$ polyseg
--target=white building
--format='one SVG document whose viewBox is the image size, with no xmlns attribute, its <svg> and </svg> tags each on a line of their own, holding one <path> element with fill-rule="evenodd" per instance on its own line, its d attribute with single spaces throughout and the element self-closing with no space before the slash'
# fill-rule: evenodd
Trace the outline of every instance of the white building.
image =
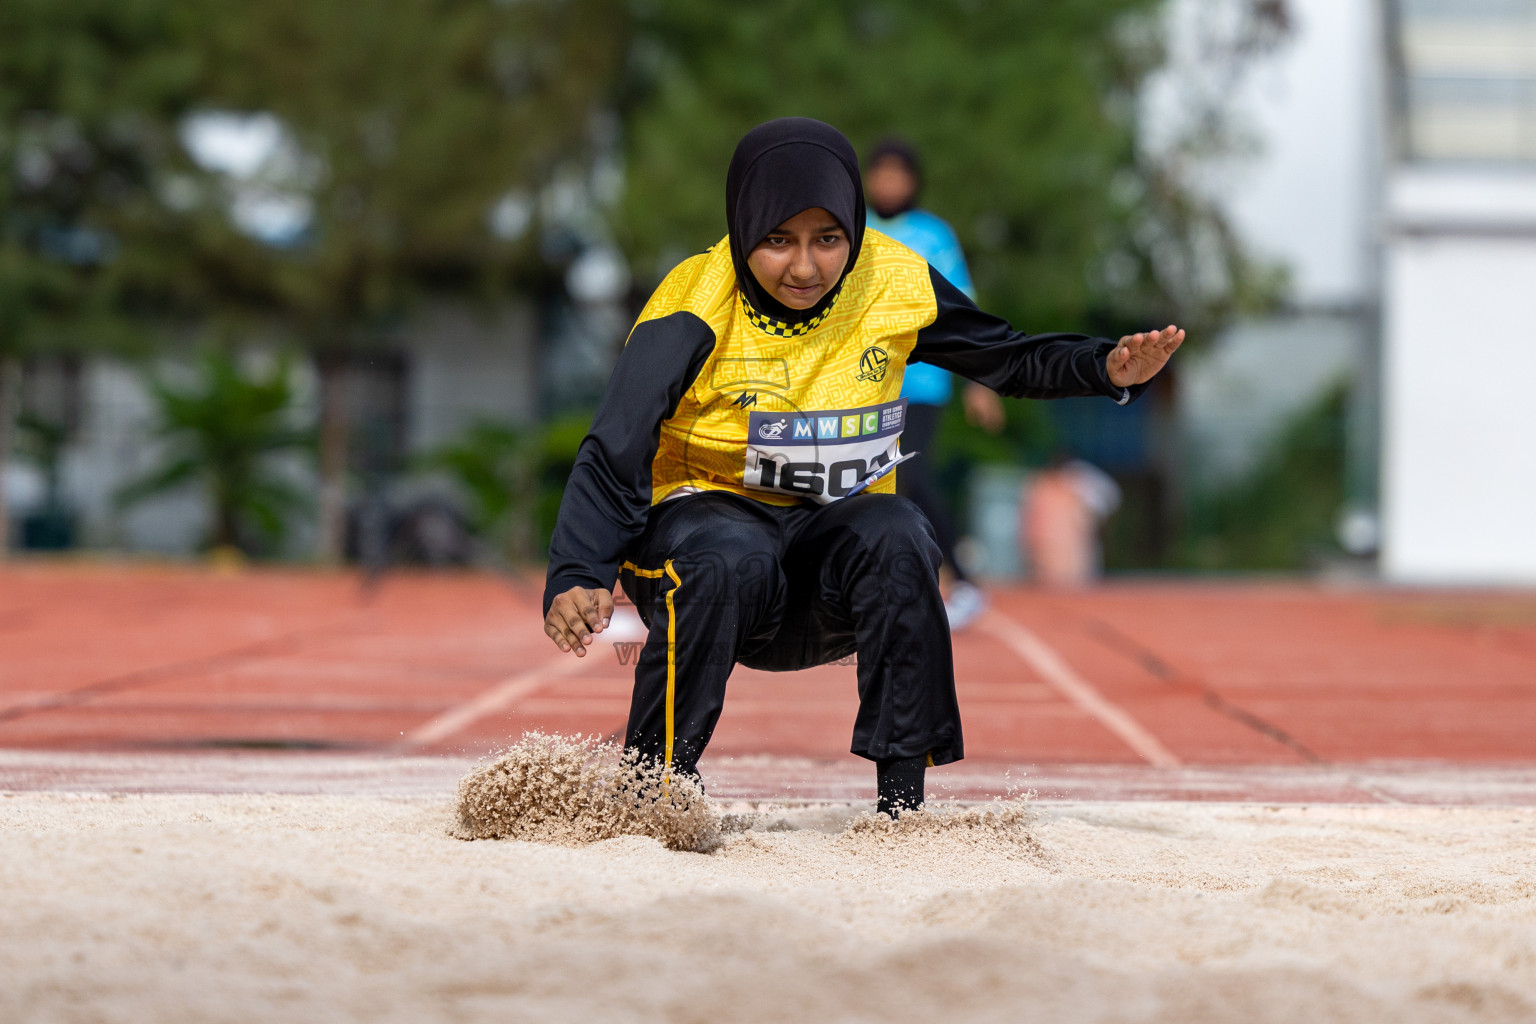
<svg viewBox="0 0 1536 1024">
<path fill-rule="evenodd" d="M 1282 50 L 1251 69 L 1235 102 L 1257 137 L 1261 156 L 1220 179 L 1225 206 L 1253 249 L 1287 264 L 1293 279 L 1284 314 L 1237 326 L 1186 371 L 1185 431 L 1207 464 L 1196 470 L 1218 479 L 1249 467 L 1272 430 L 1340 377 L 1351 379 L 1359 422 L 1352 424 L 1354 543 L 1367 548 L 1379 536 L 1381 574 L 1394 582 L 1454 584 L 1536 584 L 1536 406 L 1532 398 L 1535 345 L 1526 326 L 1536 309 L 1536 0 L 1288 0 L 1294 36 Z M 1179 10 L 1198 19 L 1218 5 L 1192 0 Z"/>
<path fill-rule="evenodd" d="M 1382 570 L 1389 578 L 1413 582 L 1536 584 L 1536 340 L 1530 327 L 1536 313 L 1536 3 L 1531 0 L 1398 0 L 1385 19 L 1385 56 L 1392 96 L 1382 224 L 1383 284 Z"/>
<path fill-rule="evenodd" d="M 1235 62 L 1247 0 L 1176 0 L 1170 7 L 1170 62 L 1145 93 L 1145 143 L 1156 155 L 1176 151 L 1181 130 L 1199 135 L 1202 113 L 1219 103 L 1238 138 L 1251 144 L 1216 162 L 1205 160 L 1202 180 L 1253 257 L 1287 271 L 1287 286 L 1277 313 L 1240 320 L 1179 359 L 1178 466 L 1186 496 L 1230 486 L 1259 467 L 1289 423 L 1313 409 L 1331 390 L 1344 385 L 1350 394 L 1344 507 L 1338 509 L 1349 549 L 1369 555 L 1376 546 L 1378 251 L 1375 229 L 1381 140 L 1375 0 L 1287 0 L 1275 14 L 1290 30 L 1273 50 Z"/>
</svg>

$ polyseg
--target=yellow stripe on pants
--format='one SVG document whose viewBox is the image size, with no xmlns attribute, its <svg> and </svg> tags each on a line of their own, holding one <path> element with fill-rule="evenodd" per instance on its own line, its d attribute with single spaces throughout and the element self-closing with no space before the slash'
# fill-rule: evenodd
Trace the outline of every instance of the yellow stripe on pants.
<svg viewBox="0 0 1536 1024">
<path fill-rule="evenodd" d="M 664 772 L 669 773 L 673 755 L 675 728 L 676 652 L 676 625 L 675 596 L 682 583 L 673 566 L 673 561 L 669 559 L 664 564 L 664 572 L 672 579 L 674 586 L 668 592 L 665 599 L 668 615 L 667 673 L 665 719 L 665 749 Z"/>
</svg>

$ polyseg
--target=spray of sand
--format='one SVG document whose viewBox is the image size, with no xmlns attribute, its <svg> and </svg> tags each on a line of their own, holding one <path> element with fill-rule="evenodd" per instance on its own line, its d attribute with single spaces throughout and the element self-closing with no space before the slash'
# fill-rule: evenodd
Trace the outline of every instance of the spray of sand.
<svg viewBox="0 0 1536 1024">
<path fill-rule="evenodd" d="M 963 856 L 1025 860 L 1044 865 L 1050 858 L 1035 834 L 1039 813 L 1023 799 L 995 800 L 989 805 L 950 805 L 929 801 L 922 810 L 904 812 L 894 820 L 884 814 L 864 813 L 851 819 L 835 844 L 848 853 L 866 853 L 909 861 L 915 856 L 941 860 L 963 850 Z"/>
<path fill-rule="evenodd" d="M 466 839 L 511 838 L 573 847 L 625 835 L 649 836 L 673 850 L 706 851 L 719 843 L 720 819 L 694 778 L 662 771 L 661 766 L 600 739 L 529 733 L 491 762 L 478 765 L 460 780 L 457 797 L 458 837 Z"/>
<path fill-rule="evenodd" d="M 987 805 L 948 805 L 931 802 L 919 811 L 904 811 L 896 820 L 884 814 L 864 813 L 851 820 L 844 835 L 851 839 L 865 837 L 903 841 L 943 835 L 953 838 L 986 838 L 1016 842 L 1033 847 L 1039 846 L 1032 829 L 1038 818 L 1037 812 L 1023 799 L 999 800 Z"/>
<path fill-rule="evenodd" d="M 494 759 L 476 766 L 461 779 L 458 788 L 456 836 L 465 839 L 511 838 L 572 847 L 628 835 L 649 836 L 672 850 L 706 852 L 717 849 L 733 835 L 751 831 L 779 831 L 795 827 L 772 813 L 722 814 L 691 776 L 664 773 L 661 766 L 596 738 L 563 736 L 532 732 Z M 1013 799 L 982 806 L 948 806 L 930 802 L 926 810 L 905 812 L 898 819 L 867 812 L 848 819 L 839 841 L 850 850 L 900 846 L 909 851 L 959 840 L 972 849 L 982 847 L 1039 860 L 1044 854 L 1032 828 L 1038 815 L 1023 799 Z"/>
</svg>

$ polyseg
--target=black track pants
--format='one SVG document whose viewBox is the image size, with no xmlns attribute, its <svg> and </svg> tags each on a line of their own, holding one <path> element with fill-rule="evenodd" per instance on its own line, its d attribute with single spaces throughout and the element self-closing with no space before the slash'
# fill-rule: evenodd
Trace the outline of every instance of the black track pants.
<svg viewBox="0 0 1536 1024">
<path fill-rule="evenodd" d="M 823 506 L 776 507 L 718 491 L 670 500 L 652 508 L 645 531 L 632 548 L 619 577 L 650 632 L 638 660 L 626 745 L 691 772 L 708 743 L 723 705 L 727 679 L 735 663 L 773 672 L 805 668 L 857 654 L 859 705 L 853 728 L 851 752 L 874 760 L 928 755 L 936 766 L 961 759 L 963 750 L 949 632 L 938 584 L 939 551 L 930 525 L 914 503 L 894 495 L 861 495 Z"/>
</svg>

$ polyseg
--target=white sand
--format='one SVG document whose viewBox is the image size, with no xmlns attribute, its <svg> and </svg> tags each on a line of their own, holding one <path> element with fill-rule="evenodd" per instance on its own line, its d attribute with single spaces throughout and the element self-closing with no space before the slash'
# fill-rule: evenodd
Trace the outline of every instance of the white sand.
<svg viewBox="0 0 1536 1024">
<path fill-rule="evenodd" d="M 619 838 L 579 848 L 449 838 L 453 802 L 330 797 L 42 795 L 0 795 L 0 1021 L 771 1021 L 1531 1021 L 1536 1009 L 1536 810 L 1101 804 L 1050 805 L 1026 842 L 1003 833 L 956 829 L 912 837 L 838 833 L 850 812 L 836 809 L 776 810 L 711 854 L 669 852 L 653 839 Z"/>
</svg>

